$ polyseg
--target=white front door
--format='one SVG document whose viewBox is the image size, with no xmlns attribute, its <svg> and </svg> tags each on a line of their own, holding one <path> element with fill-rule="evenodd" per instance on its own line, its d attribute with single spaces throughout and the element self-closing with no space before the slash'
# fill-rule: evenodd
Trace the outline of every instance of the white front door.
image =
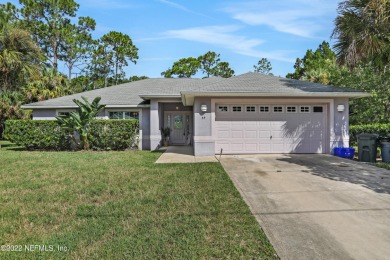
<svg viewBox="0 0 390 260">
<path fill-rule="evenodd" d="M 169 127 L 171 130 L 170 141 L 168 142 L 172 145 L 189 145 L 190 143 L 191 133 L 190 134 L 191 124 L 191 112 L 177 111 L 175 112 L 165 112 L 165 127 Z"/>
</svg>

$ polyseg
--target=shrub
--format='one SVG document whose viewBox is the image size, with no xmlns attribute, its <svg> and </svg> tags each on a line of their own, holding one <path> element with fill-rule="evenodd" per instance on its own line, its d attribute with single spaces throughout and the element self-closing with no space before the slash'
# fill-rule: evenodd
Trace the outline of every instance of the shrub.
<svg viewBox="0 0 390 260">
<path fill-rule="evenodd" d="M 60 127 L 58 121 L 54 120 L 7 120 L 4 136 L 7 140 L 31 150 L 70 150 L 71 146 L 71 142 L 69 132 Z M 97 150 L 124 150 L 136 146 L 139 127 L 138 120 L 93 120 L 90 124 L 90 134 L 89 139 L 92 149 Z"/>
<path fill-rule="evenodd" d="M 138 120 L 93 120 L 90 125 L 90 133 L 89 140 L 91 148 L 95 150 L 124 150 L 130 148 L 137 145 L 137 139 L 139 131 L 139 125 Z"/>
<path fill-rule="evenodd" d="M 4 138 L 20 146 L 23 146 L 28 149 L 51 150 L 66 150 L 70 149 L 70 143 L 68 137 L 68 133 L 62 129 L 59 125 L 57 121 L 51 120 L 8 120 L 4 123 L 6 124 L 4 135 Z"/>
<path fill-rule="evenodd" d="M 350 144 L 353 145 L 357 145 L 357 135 L 363 133 L 368 133 L 377 134 L 381 137 L 390 137 L 390 124 L 371 124 L 369 125 L 356 125 L 350 126 L 349 130 L 350 136 Z"/>
</svg>

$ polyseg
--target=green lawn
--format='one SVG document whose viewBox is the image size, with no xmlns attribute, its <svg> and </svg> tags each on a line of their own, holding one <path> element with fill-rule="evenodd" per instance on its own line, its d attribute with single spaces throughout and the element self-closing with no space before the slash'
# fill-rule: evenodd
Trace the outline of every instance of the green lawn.
<svg viewBox="0 0 390 260">
<path fill-rule="evenodd" d="M 140 259 L 195 258 L 216 258 L 275 259 L 274 250 L 225 172 L 218 163 L 180 164 L 158 165 L 153 163 L 161 154 L 143 151 L 123 152 L 34 152 L 20 151 L 8 143 L 2 142 L 3 147 L 0 151 L 0 245 L 22 245 L 22 252 L 10 252 L 0 251 L 0 259 L 65 258 L 92 259 L 113 259 L 136 258 Z M 53 252 L 27 251 L 24 245 L 46 245 L 48 250 L 54 245 Z M 58 246 L 66 247 L 68 251 L 58 251 Z M 20 250 L 19 246 L 12 249 Z"/>
<path fill-rule="evenodd" d="M 382 168 L 389 170 L 390 170 L 390 163 L 378 162 L 376 163 L 372 163 L 371 165 Z"/>
</svg>

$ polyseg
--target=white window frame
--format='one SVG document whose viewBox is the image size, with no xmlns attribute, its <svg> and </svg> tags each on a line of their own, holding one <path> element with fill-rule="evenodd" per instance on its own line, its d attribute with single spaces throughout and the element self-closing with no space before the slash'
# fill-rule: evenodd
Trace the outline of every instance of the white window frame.
<svg viewBox="0 0 390 260">
<path fill-rule="evenodd" d="M 286 113 L 297 113 L 298 111 L 298 107 L 293 105 L 287 105 L 286 108 Z M 289 111 L 288 112 L 289 108 L 293 108 L 296 110 L 294 111 Z"/>
<path fill-rule="evenodd" d="M 270 113 L 271 111 L 271 110 L 270 106 L 266 105 L 260 105 L 259 108 L 259 113 Z M 261 111 L 261 108 L 266 108 L 269 110 L 267 111 Z"/>
<path fill-rule="evenodd" d="M 134 119 L 139 120 L 140 114 L 138 111 L 109 111 L 108 114 L 109 119 L 112 120 L 121 120 Z M 134 118 L 125 118 L 111 119 L 110 117 L 110 113 L 138 113 L 138 119 Z"/>
<path fill-rule="evenodd" d="M 299 106 L 299 113 L 305 113 L 303 114 L 311 113 L 311 106 Z M 308 111 L 302 111 L 302 108 L 308 108 Z"/>
<path fill-rule="evenodd" d="M 279 113 L 284 113 L 285 110 L 283 105 L 276 105 L 272 106 L 272 113 L 281 114 Z M 275 107 L 276 109 L 277 107 L 281 107 L 282 109 L 282 111 L 275 111 Z"/>
<path fill-rule="evenodd" d="M 229 112 L 229 106 L 227 105 L 217 105 L 217 108 L 218 112 L 222 113 L 226 113 Z M 220 106 L 221 107 L 225 108 L 225 106 L 227 110 L 225 111 L 220 110 Z"/>
<path fill-rule="evenodd" d="M 59 116 L 61 112 L 62 113 L 67 113 L 74 112 L 77 110 L 75 109 L 57 109 L 56 112 L 56 116 Z"/>
<path fill-rule="evenodd" d="M 240 105 L 232 105 L 231 107 L 231 111 L 234 113 L 239 113 L 243 112 L 243 108 L 242 110 L 243 107 Z M 238 108 L 239 106 L 240 110 L 241 111 L 234 111 L 234 108 Z"/>
<path fill-rule="evenodd" d="M 256 106 L 254 105 L 249 105 L 245 106 L 245 112 L 250 113 L 255 113 L 256 111 Z M 251 108 L 249 112 L 248 109 L 248 108 Z M 254 109 L 252 112 L 252 107 Z"/>
<path fill-rule="evenodd" d="M 110 119 L 109 114 L 111 112 L 137 112 L 139 115 L 139 119 L 138 119 L 140 123 L 140 127 L 141 127 L 142 117 L 142 109 L 123 109 L 117 108 L 119 109 L 105 109 L 105 115 L 104 119 L 108 119 L 108 120 Z M 115 120 L 114 118 L 113 120 Z"/>
</svg>

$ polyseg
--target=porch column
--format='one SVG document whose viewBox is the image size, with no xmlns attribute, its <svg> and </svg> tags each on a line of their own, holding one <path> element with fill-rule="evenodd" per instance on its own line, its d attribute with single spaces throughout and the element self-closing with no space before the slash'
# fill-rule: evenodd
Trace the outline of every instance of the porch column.
<svg viewBox="0 0 390 260">
<path fill-rule="evenodd" d="M 160 128 L 159 109 L 159 102 L 155 100 L 152 99 L 150 102 L 150 144 L 151 144 L 150 148 L 151 150 L 155 150 L 160 148 L 161 136 Z"/>
<path fill-rule="evenodd" d="M 194 113 L 194 119 L 193 117 L 194 127 L 194 156 L 206 156 L 215 155 L 215 142 L 213 137 L 212 126 L 212 116 L 214 112 L 214 109 L 211 102 L 211 98 L 195 98 L 193 109 Z M 202 113 L 201 109 L 201 105 L 207 105 L 207 111 Z"/>
</svg>

